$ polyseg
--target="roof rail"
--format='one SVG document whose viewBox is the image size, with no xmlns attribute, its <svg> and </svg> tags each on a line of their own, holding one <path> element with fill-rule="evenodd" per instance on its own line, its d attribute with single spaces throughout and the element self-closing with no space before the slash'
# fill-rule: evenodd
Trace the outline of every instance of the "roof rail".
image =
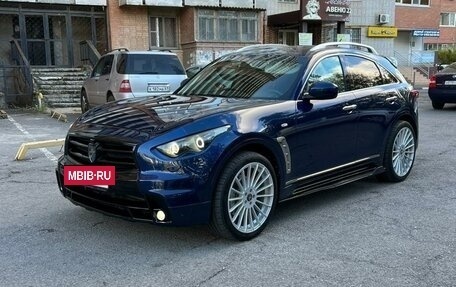
<svg viewBox="0 0 456 287">
<path fill-rule="evenodd" d="M 149 48 L 148 52 L 149 51 L 160 52 L 171 52 L 172 54 L 172 50 L 168 49 L 155 49 Z"/>
<path fill-rule="evenodd" d="M 323 49 L 327 47 L 332 47 L 351 48 L 355 48 L 361 50 L 365 50 L 373 54 L 378 54 L 378 52 L 372 47 L 371 46 L 359 43 L 351 42 L 326 42 L 328 43 L 323 43 L 316 46 L 310 49 L 309 51 L 315 51 Z"/>
<path fill-rule="evenodd" d="M 110 51 L 108 52 L 119 51 L 128 51 L 126 52 L 130 51 L 126 48 L 122 47 L 121 48 L 117 48 Z"/>
</svg>

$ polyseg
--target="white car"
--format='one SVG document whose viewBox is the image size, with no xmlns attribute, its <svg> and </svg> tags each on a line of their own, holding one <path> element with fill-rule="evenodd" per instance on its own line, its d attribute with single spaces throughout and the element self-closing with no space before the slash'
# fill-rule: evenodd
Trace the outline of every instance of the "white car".
<svg viewBox="0 0 456 287">
<path fill-rule="evenodd" d="M 101 57 L 95 66 L 89 78 L 85 81 L 81 90 L 81 109 L 83 113 L 92 107 L 100 105 L 115 100 L 138 97 L 153 96 L 164 94 L 170 94 L 180 86 L 181 82 L 187 78 L 186 73 L 177 55 L 171 52 L 163 51 L 129 51 L 125 49 L 117 49 L 106 54 Z"/>
</svg>

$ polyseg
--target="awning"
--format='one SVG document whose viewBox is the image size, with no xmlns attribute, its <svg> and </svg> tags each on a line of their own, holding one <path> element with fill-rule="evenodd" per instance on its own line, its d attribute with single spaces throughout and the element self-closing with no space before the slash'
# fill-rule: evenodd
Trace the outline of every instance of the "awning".
<svg viewBox="0 0 456 287">
<path fill-rule="evenodd" d="M 267 17 L 267 22 L 268 26 L 284 26 L 292 24 L 297 24 L 302 21 L 301 20 L 301 12 L 302 11 L 298 10 L 296 11 L 288 12 L 284 13 L 271 15 Z"/>
</svg>

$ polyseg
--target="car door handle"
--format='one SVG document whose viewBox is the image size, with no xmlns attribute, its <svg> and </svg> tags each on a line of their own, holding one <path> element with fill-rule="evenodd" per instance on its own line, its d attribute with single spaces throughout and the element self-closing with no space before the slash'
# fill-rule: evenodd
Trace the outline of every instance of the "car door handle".
<svg viewBox="0 0 456 287">
<path fill-rule="evenodd" d="M 398 97 L 396 96 L 391 96 L 393 97 L 389 97 L 385 99 L 386 102 L 391 103 L 395 101 L 395 99 L 396 101 Z"/>
<path fill-rule="evenodd" d="M 356 109 L 357 107 L 357 105 L 355 104 L 351 105 L 345 106 L 343 108 L 343 111 L 352 111 Z"/>
</svg>

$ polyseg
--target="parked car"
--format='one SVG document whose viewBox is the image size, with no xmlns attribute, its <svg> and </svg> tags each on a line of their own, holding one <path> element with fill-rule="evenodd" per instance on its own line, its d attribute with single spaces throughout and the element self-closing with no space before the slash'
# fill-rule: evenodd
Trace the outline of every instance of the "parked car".
<svg viewBox="0 0 456 287">
<path fill-rule="evenodd" d="M 153 96 L 169 93 L 171 93 L 178 88 L 183 80 L 187 78 L 185 71 L 179 59 L 176 54 L 165 51 L 129 51 L 125 49 L 118 49 L 102 56 L 95 66 L 90 76 L 84 83 L 81 90 L 81 111 L 85 112 L 92 107 L 116 100 L 136 97 Z"/>
<path fill-rule="evenodd" d="M 214 233 L 224 237 L 247 240 L 256 236 L 265 228 L 278 202 L 346 184 L 373 175 L 384 181 L 399 182 L 405 180 L 412 170 L 418 141 L 418 94 L 388 59 L 375 53 L 375 50 L 363 51 L 356 48 L 366 46 L 357 43 L 349 47 L 340 47 L 338 43 L 328 43 L 312 47 L 293 47 L 282 45 L 259 45 L 245 48 L 221 57 L 205 68 L 172 94 L 144 99 L 125 99 L 94 108 L 81 116 L 71 127 L 66 138 L 64 155 L 59 159 L 56 171 L 61 194 L 75 204 L 107 214 L 135 220 L 167 225 L 209 224 Z M 107 186 L 65 185 L 65 166 L 87 167 L 113 165 L 116 170 L 116 184 Z"/>
<path fill-rule="evenodd" d="M 433 108 L 438 110 L 442 109 L 446 103 L 456 103 L 456 62 L 455 62 L 439 70 L 436 74 L 431 77 L 429 84 L 428 94 L 432 102 Z"/>
</svg>

